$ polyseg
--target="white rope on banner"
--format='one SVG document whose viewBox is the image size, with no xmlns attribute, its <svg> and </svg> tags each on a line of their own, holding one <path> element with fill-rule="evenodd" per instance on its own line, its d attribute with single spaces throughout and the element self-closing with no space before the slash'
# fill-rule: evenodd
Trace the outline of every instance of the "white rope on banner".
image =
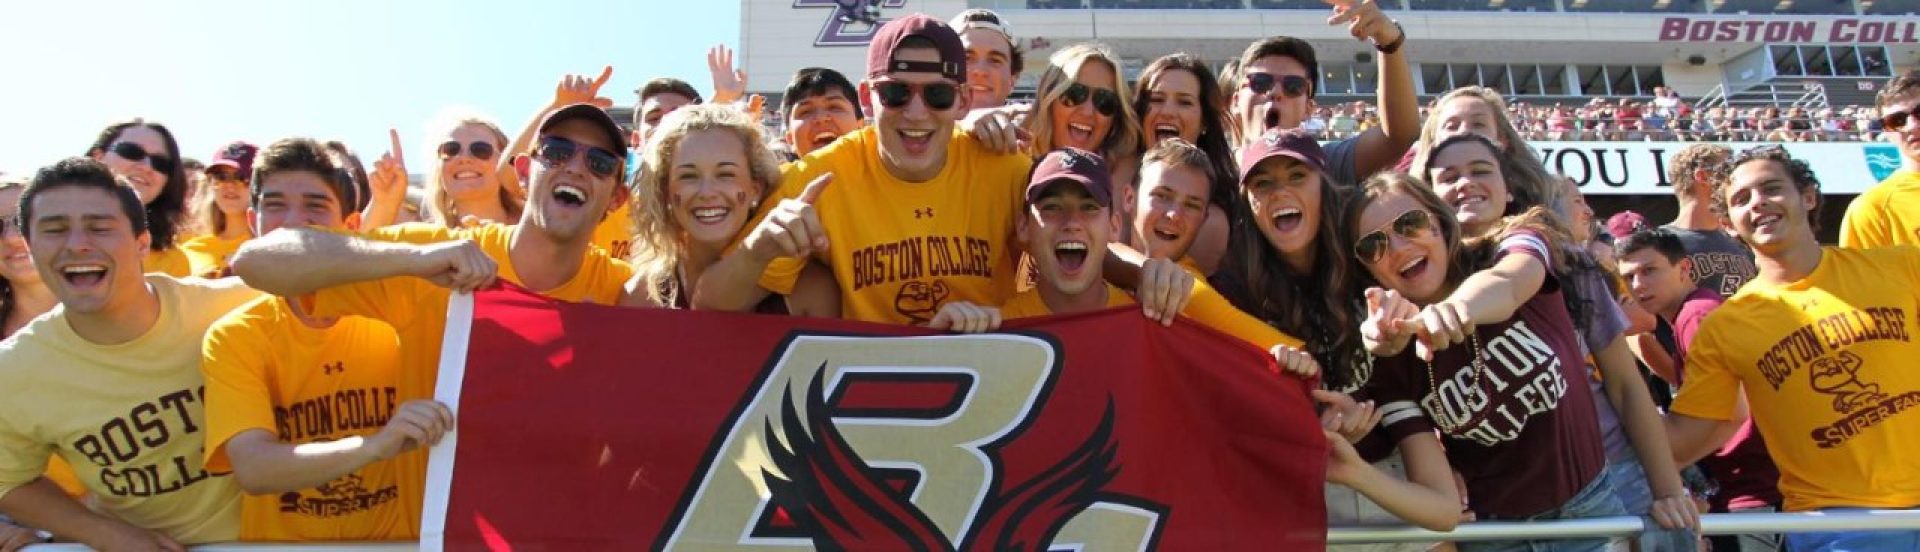
<svg viewBox="0 0 1920 552">
<path fill-rule="evenodd" d="M 1463 524 L 1450 533 L 1433 532 L 1412 527 L 1338 527 L 1329 529 L 1328 544 L 1510 540 L 1541 540 L 1632 536 L 1651 527 L 1642 517 L 1617 517 L 1529 522 L 1478 522 Z M 1843 511 L 1780 513 L 1707 514 L 1702 516 L 1703 533 L 1709 535 L 1792 533 L 1841 531 L 1878 531 L 1895 530 L 1920 531 L 1920 510 L 1849 510 Z M 412 551 L 420 549 L 416 543 L 390 543 L 339 542 L 335 543 L 235 543 L 191 547 L 196 552 L 308 552 L 316 550 L 338 550 L 360 552 Z M 83 552 L 90 549 L 76 544 L 49 544 L 26 547 L 25 552 Z"/>
</svg>

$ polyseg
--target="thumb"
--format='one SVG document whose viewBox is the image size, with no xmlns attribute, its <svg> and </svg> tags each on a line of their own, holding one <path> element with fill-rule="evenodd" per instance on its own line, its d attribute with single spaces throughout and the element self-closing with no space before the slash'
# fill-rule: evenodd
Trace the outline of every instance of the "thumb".
<svg viewBox="0 0 1920 552">
<path fill-rule="evenodd" d="M 588 103 L 591 104 L 602 109 L 611 109 L 614 104 L 613 100 L 605 97 L 596 97 Z"/>
<path fill-rule="evenodd" d="M 1326 390 L 1316 389 L 1310 392 L 1313 399 L 1318 402 L 1334 406 L 1345 406 L 1353 404 L 1351 397 L 1345 394 Z"/>
<path fill-rule="evenodd" d="M 810 205 L 814 204 L 824 192 L 825 188 L 832 182 L 833 178 L 832 172 L 821 175 L 807 184 L 798 198 L 801 201 Z"/>
</svg>

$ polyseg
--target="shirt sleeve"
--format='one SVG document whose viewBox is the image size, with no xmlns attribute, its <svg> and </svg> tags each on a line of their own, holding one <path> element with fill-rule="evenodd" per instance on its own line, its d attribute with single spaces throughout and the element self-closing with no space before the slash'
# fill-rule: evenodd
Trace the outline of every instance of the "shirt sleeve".
<svg viewBox="0 0 1920 552">
<path fill-rule="evenodd" d="M 1196 279 L 1188 305 L 1182 313 L 1201 324 L 1249 343 L 1265 351 L 1276 345 L 1285 345 L 1301 349 L 1305 343 L 1296 337 L 1286 334 L 1237 309 L 1224 297 L 1207 284 L 1205 279 Z"/>
<path fill-rule="evenodd" d="M 752 221 L 756 227 L 782 200 L 798 197 L 810 181 L 822 174 L 833 172 L 825 156 L 810 156 L 782 166 L 782 183 L 772 196 L 762 200 L 760 208 Z M 784 295 L 791 294 L 808 260 L 794 257 L 780 257 L 771 262 L 758 280 L 760 286 L 768 291 Z M 741 246 L 749 232 L 742 232 L 735 246 Z"/>
<path fill-rule="evenodd" d="M 1395 442 L 1409 435 L 1435 431 L 1435 426 L 1419 404 L 1426 391 L 1425 381 L 1416 381 L 1413 371 L 1430 369 L 1409 351 L 1396 356 L 1374 359 L 1374 369 L 1370 378 L 1360 392 L 1380 406 L 1381 419 L 1379 427 Z"/>
<path fill-rule="evenodd" d="M 201 369 L 206 385 L 205 407 L 208 427 L 207 444 L 203 451 L 207 469 L 216 473 L 230 472 L 232 468 L 225 449 L 228 440 L 242 432 L 257 428 L 277 433 L 266 376 L 273 346 L 267 330 L 273 319 L 259 314 L 257 308 L 232 312 L 210 328 L 204 341 Z"/>
<path fill-rule="evenodd" d="M 1725 421 L 1731 419 L 1738 399 L 1740 382 L 1731 367 L 1712 328 L 1708 326 L 1708 331 L 1698 336 L 1686 356 L 1685 362 L 1687 373 L 1671 407 L 1673 412 L 1696 418 Z"/>
<path fill-rule="evenodd" d="M 1878 206 L 1879 194 L 1868 193 L 1857 198 L 1850 203 L 1844 215 L 1839 233 L 1839 246 L 1847 248 L 1863 249 L 1887 245 L 1889 231 Z"/>
<path fill-rule="evenodd" d="M 1325 148 L 1326 158 L 1326 175 L 1336 186 L 1351 187 L 1358 185 L 1357 164 L 1356 153 L 1359 137 L 1353 137 L 1330 144 Z"/>
<path fill-rule="evenodd" d="M 381 320 L 398 329 L 412 324 L 416 315 L 442 315 L 443 313 L 417 313 L 416 298 L 433 293 L 448 293 L 448 291 L 414 277 L 402 276 L 342 285 L 323 289 L 300 299 L 308 312 L 317 317 L 332 318 L 347 316 L 361 316 Z"/>
<path fill-rule="evenodd" d="M 0 421 L 0 498 L 3 498 L 13 490 L 30 483 L 45 472 L 53 451 L 51 443 L 42 441 L 22 433 L 10 423 Z"/>
</svg>

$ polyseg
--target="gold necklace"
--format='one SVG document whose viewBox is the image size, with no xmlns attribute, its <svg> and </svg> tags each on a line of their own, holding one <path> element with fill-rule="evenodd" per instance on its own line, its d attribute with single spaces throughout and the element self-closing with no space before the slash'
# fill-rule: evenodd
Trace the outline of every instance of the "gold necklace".
<svg viewBox="0 0 1920 552">
<path fill-rule="evenodd" d="M 1462 391 L 1462 407 L 1470 403 L 1470 392 L 1482 391 L 1481 384 L 1482 374 L 1487 370 L 1481 357 L 1482 350 L 1478 339 L 1477 332 L 1469 333 L 1470 355 L 1469 369 L 1471 373 L 1469 389 Z M 1480 421 L 1486 412 L 1471 412 L 1468 419 L 1458 424 L 1447 423 L 1445 416 L 1433 416 L 1444 435 L 1453 435 L 1456 430 L 1474 425 Z M 1427 374 L 1431 391 L 1435 398 L 1435 405 L 1444 415 L 1445 411 L 1442 395 L 1434 374 L 1434 367 L 1432 361 L 1426 361 Z M 1492 402 L 1491 396 L 1482 392 L 1490 406 Z"/>
</svg>

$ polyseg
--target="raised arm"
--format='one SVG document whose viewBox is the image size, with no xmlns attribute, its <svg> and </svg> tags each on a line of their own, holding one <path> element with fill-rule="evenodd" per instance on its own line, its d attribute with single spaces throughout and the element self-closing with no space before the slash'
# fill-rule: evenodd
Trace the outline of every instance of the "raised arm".
<svg viewBox="0 0 1920 552">
<path fill-rule="evenodd" d="M 468 239 L 427 245 L 390 243 L 311 228 L 283 228 L 247 242 L 231 259 L 232 270 L 250 287 L 285 297 L 296 297 L 329 287 L 397 276 L 415 276 L 458 291 L 469 292 L 491 284 L 497 272 L 497 264 Z"/>
<path fill-rule="evenodd" d="M 1370 0 L 1327 0 L 1335 9 L 1335 15 L 1328 24 L 1345 24 L 1353 38 L 1369 41 L 1376 46 L 1377 96 L 1381 125 L 1360 135 L 1355 150 L 1354 174 L 1361 178 L 1393 166 L 1416 141 L 1420 132 L 1419 101 L 1414 88 L 1405 49 L 1406 38 L 1402 29 L 1382 12 L 1376 3 Z"/>
</svg>

